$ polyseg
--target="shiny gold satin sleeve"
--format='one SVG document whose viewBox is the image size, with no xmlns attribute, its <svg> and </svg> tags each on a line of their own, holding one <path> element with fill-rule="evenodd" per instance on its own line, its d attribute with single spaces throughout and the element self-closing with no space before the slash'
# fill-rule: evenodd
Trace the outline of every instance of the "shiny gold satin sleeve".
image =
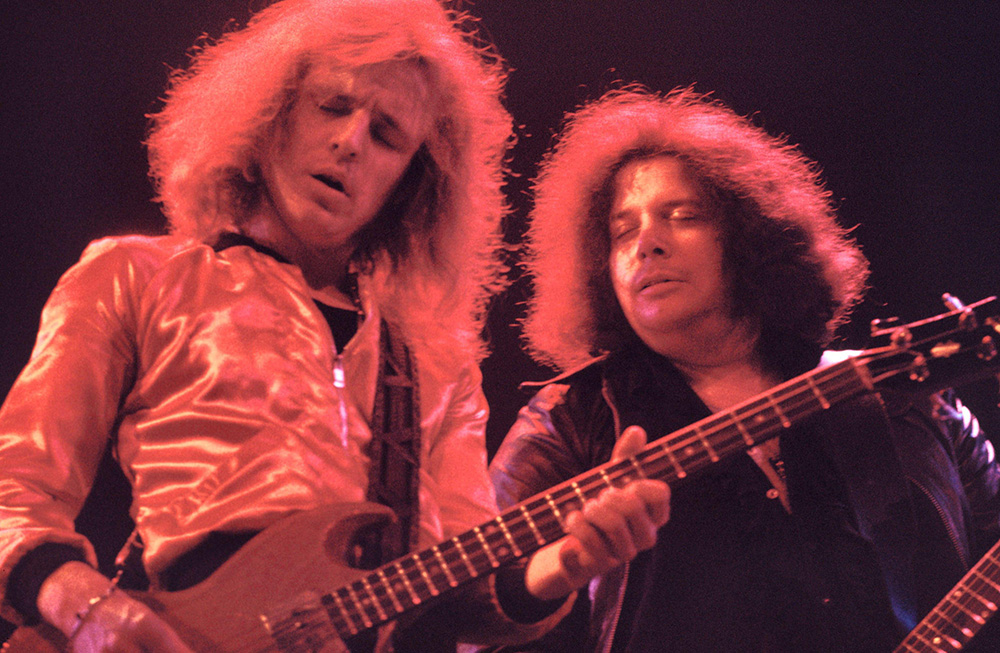
<svg viewBox="0 0 1000 653">
<path fill-rule="evenodd" d="M 89 490 L 96 469 L 117 418 L 119 404 L 132 383 L 135 364 L 135 300 L 146 270 L 171 249 L 154 248 L 146 251 L 128 252 L 110 240 L 91 244 L 78 263 L 63 276 L 43 309 L 39 333 L 31 358 L 10 391 L 0 411 L 0 547 L 0 587 L 6 587 L 7 575 L 22 555 L 44 541 L 68 543 L 82 548 L 92 563 L 96 562 L 90 544 L 73 530 L 73 520 Z"/>
</svg>

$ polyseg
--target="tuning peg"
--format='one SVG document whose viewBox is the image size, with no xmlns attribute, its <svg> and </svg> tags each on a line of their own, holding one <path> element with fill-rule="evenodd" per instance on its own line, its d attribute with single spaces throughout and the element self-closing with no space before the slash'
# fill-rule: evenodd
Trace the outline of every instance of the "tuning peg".
<svg viewBox="0 0 1000 653">
<path fill-rule="evenodd" d="M 942 300 L 947 308 L 952 311 L 961 311 L 959 318 L 959 326 L 967 330 L 972 330 L 978 327 L 978 322 L 974 310 L 966 305 L 958 298 L 948 293 L 942 294 Z"/>
<path fill-rule="evenodd" d="M 899 317 L 888 317 L 890 318 L 873 319 L 870 323 L 870 336 L 875 337 L 887 334 L 889 332 L 896 327 L 900 325 L 901 321 Z"/>
<path fill-rule="evenodd" d="M 942 300 L 946 307 L 951 310 L 963 310 L 966 306 L 959 298 L 949 293 L 944 293 L 942 296 Z"/>
</svg>

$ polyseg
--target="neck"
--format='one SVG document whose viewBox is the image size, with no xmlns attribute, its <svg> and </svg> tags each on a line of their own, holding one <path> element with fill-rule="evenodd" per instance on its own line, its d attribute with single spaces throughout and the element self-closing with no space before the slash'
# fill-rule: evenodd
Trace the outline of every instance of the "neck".
<svg viewBox="0 0 1000 653">
<path fill-rule="evenodd" d="M 687 333 L 667 351 L 657 350 L 672 362 L 711 411 L 716 412 L 763 392 L 779 383 L 781 379 L 766 369 L 757 350 L 758 330 L 747 323 L 736 323 L 714 337 Z"/>
<path fill-rule="evenodd" d="M 260 244 L 271 248 L 300 269 L 313 298 L 326 304 L 342 308 L 354 308 L 355 304 L 350 281 L 349 267 L 351 251 L 346 247 L 327 249 L 310 248 L 301 242 L 289 237 L 286 232 L 275 228 L 273 222 L 265 216 L 257 215 L 249 218 L 240 225 L 240 231 Z"/>
</svg>

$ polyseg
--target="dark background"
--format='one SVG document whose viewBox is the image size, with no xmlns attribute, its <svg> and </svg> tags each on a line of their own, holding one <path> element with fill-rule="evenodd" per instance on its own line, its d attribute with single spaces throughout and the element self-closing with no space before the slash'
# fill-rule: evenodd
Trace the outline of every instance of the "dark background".
<svg viewBox="0 0 1000 653">
<path fill-rule="evenodd" d="M 742 114 L 752 114 L 770 132 L 788 135 L 822 165 L 844 223 L 851 226 L 873 265 L 873 289 L 851 328 L 844 329 L 842 346 L 863 347 L 869 319 L 897 315 L 908 321 L 938 313 L 943 291 L 971 302 L 1000 291 L 998 208 L 1000 2 L 758 2 L 715 0 L 481 0 L 467 6 L 512 66 L 507 104 L 522 127 L 509 191 L 516 209 L 507 237 L 516 242 L 529 206 L 528 182 L 563 113 L 621 80 L 642 82 L 658 91 L 693 84 L 700 91 L 711 91 Z M 0 0 L 0 167 L 0 308 L 0 393 L 4 393 L 28 358 L 42 304 L 59 276 L 94 237 L 131 232 L 155 233 L 165 228 L 146 179 L 143 115 L 157 108 L 169 68 L 185 65 L 187 48 L 203 33 L 218 37 L 230 18 L 241 24 L 263 0 L 113 0 L 26 2 Z M 493 407 L 488 443 L 495 448 L 523 399 L 516 389 L 518 381 L 545 376 L 520 353 L 514 328 L 526 285 L 520 281 L 495 303 L 489 326 L 496 353 L 484 365 L 487 393 Z M 966 388 L 964 394 L 993 433 L 1000 433 L 995 380 Z"/>
</svg>

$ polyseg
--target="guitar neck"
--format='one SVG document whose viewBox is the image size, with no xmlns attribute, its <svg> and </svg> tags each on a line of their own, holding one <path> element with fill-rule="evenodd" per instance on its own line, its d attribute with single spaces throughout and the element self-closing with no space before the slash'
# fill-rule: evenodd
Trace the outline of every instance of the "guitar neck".
<svg viewBox="0 0 1000 653">
<path fill-rule="evenodd" d="M 956 585 L 910 633 L 896 649 L 894 653 L 919 653 L 927 651 L 946 653 L 957 652 L 967 645 L 998 609 L 1000 602 L 1000 542 L 997 542 L 987 553 Z"/>
<path fill-rule="evenodd" d="M 654 478 L 675 484 L 714 463 L 775 436 L 792 425 L 839 402 L 873 387 L 866 365 L 851 358 L 795 378 L 722 413 L 718 413 L 653 442 L 632 458 L 608 463 L 558 485 L 507 510 L 494 519 L 421 552 L 410 554 L 380 567 L 356 581 L 321 597 L 321 601 L 339 635 L 345 639 L 388 621 L 440 595 L 533 552 L 565 535 L 565 516 L 608 487 L 616 487 L 638 478 Z"/>
</svg>

